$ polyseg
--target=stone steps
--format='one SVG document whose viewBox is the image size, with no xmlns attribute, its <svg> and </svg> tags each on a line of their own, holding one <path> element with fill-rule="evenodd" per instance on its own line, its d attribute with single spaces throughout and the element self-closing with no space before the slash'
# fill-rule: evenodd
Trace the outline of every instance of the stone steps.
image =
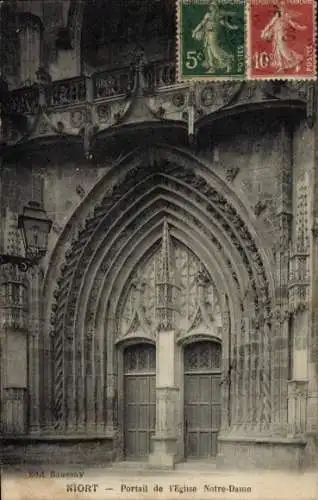
<svg viewBox="0 0 318 500">
<path fill-rule="evenodd" d="M 195 460 L 176 464 L 175 468 L 159 467 L 151 466 L 147 460 L 143 461 L 124 461 L 113 463 L 107 467 L 107 471 L 114 473 L 141 474 L 149 473 L 154 474 L 159 473 L 166 472 L 176 474 L 196 474 L 201 473 L 206 474 L 217 471 L 216 460 L 206 460 L 208 461 Z"/>
</svg>

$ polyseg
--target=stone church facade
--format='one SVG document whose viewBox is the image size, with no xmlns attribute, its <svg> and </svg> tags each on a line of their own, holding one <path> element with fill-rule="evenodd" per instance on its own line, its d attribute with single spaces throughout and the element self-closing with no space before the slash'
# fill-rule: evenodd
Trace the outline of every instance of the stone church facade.
<svg viewBox="0 0 318 500">
<path fill-rule="evenodd" d="M 10 263 L 0 265 L 1 451 L 4 463 L 35 462 L 98 464 L 113 461 L 142 461 L 156 468 L 190 460 L 213 461 L 224 467 L 304 468 L 317 466 L 318 438 L 318 284 L 318 196 L 316 100 L 317 85 L 310 82 L 251 82 L 177 83 L 175 77 L 175 42 L 174 3 L 169 0 L 142 2 L 57 0 L 53 3 L 30 1 L 3 2 L 1 9 L 2 36 L 1 125 L 0 243 L 2 254 L 23 255 L 22 241 L 17 226 L 18 216 L 30 200 L 44 207 L 52 223 L 47 253 L 38 265 L 25 272 Z"/>
</svg>

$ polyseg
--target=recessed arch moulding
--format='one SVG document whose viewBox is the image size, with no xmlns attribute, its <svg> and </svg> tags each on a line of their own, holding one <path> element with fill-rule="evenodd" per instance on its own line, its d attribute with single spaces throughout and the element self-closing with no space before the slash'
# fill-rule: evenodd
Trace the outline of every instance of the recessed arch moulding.
<svg viewBox="0 0 318 500">
<path fill-rule="evenodd" d="M 50 350 L 54 366 L 43 368 L 42 405 L 49 409 L 42 416 L 44 425 L 59 433 L 91 432 L 105 434 L 117 432 L 117 343 L 128 339 L 156 341 L 156 263 L 159 257 L 164 225 L 168 228 L 173 255 L 174 277 L 176 286 L 177 334 L 180 344 L 196 336 L 208 335 L 222 342 L 223 360 L 223 407 L 222 428 L 224 432 L 242 429 L 252 432 L 269 431 L 271 421 L 270 350 L 273 285 L 268 256 L 261 247 L 254 216 L 242 203 L 228 185 L 209 168 L 184 151 L 158 146 L 153 150 L 139 150 L 129 155 L 109 171 L 88 196 L 83 205 L 92 204 L 92 209 L 83 229 L 64 252 L 68 237 L 66 228 L 52 255 L 44 286 L 45 302 L 44 318 L 51 318 L 46 327 L 43 349 Z M 200 287 L 197 277 L 203 269 L 208 278 L 205 287 Z M 53 282 L 54 270 L 60 267 L 58 282 Z M 200 295 L 208 309 L 199 311 Z M 81 217 L 81 206 L 73 217 Z M 250 356 L 250 345 L 257 346 Z"/>
</svg>

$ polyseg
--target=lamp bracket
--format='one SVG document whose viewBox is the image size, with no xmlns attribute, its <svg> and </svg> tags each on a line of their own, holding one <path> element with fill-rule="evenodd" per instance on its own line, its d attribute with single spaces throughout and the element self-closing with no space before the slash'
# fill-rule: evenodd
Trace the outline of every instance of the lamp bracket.
<svg viewBox="0 0 318 500">
<path fill-rule="evenodd" d="M 0 266 L 6 264 L 10 264 L 18 266 L 19 270 L 23 272 L 27 271 L 31 268 L 37 263 L 37 259 L 35 258 L 30 258 L 5 254 L 0 254 Z"/>
</svg>

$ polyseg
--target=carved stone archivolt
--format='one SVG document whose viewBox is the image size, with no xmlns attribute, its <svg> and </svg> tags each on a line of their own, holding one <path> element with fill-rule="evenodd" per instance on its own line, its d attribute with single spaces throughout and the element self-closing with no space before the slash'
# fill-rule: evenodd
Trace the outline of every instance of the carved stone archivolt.
<svg viewBox="0 0 318 500">
<path fill-rule="evenodd" d="M 88 329 L 94 332 L 92 359 L 95 367 L 92 371 L 94 378 L 92 391 L 98 386 L 106 387 L 105 371 L 112 370 L 112 349 L 116 336 L 154 330 L 156 326 L 155 311 L 155 297 L 158 292 L 158 278 L 155 271 L 162 236 L 163 220 L 167 221 L 173 252 L 174 270 L 172 283 L 167 279 L 177 297 L 175 315 L 179 312 L 178 329 L 185 332 L 214 329 L 217 334 L 221 325 L 222 312 L 217 290 L 227 294 L 230 299 L 232 316 L 240 308 L 238 298 L 245 293 L 245 285 L 249 283 L 255 315 L 259 310 L 270 311 L 271 297 L 268 271 L 250 230 L 235 205 L 230 200 L 230 194 L 222 194 L 213 175 L 208 182 L 204 173 L 175 153 L 166 158 L 167 151 L 158 148 L 158 160 L 152 171 L 146 154 L 138 165 L 129 168 L 118 184 L 99 203 L 68 251 L 55 295 L 56 301 L 52 315 L 55 367 L 54 378 L 56 425 L 62 430 L 67 428 L 69 411 L 66 406 L 77 390 L 81 378 L 70 379 L 70 371 L 82 373 L 85 363 L 84 355 L 70 357 L 69 363 L 64 363 L 67 352 L 84 352 L 85 338 Z M 107 400 L 103 400 L 95 416 L 96 421 L 102 421 Z M 202 279 L 201 269 L 207 269 L 210 282 Z M 194 297 L 200 297 L 199 304 Z"/>
</svg>

